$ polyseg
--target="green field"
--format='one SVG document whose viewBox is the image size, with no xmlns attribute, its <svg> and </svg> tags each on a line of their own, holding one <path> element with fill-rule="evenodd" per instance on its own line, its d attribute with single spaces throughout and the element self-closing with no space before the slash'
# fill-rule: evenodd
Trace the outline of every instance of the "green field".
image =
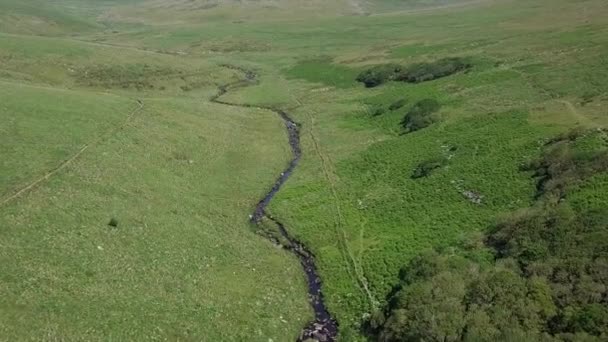
<svg viewBox="0 0 608 342">
<path fill-rule="evenodd" d="M 389 293 L 400 280 L 399 272 L 412 258 L 429 249 L 449 249 L 487 231 L 502 215 L 535 205 L 536 180 L 520 166 L 543 153 L 546 140 L 574 128 L 596 129 L 608 125 L 608 7 L 603 0 L 371 1 L 218 1 L 94 0 L 80 1 L 0 0 L 0 341 L 47 340 L 293 341 L 313 315 L 307 300 L 305 278 L 297 258 L 260 235 L 247 218 L 291 158 L 283 122 L 270 110 L 223 105 L 210 101 L 221 86 L 244 78 L 234 66 L 257 73 L 257 83 L 231 88 L 221 99 L 230 103 L 284 109 L 300 124 L 303 156 L 298 168 L 271 204 L 269 211 L 314 253 L 328 308 L 340 324 L 340 341 L 374 340 L 361 330 L 368 318 L 387 303 Z M 367 89 L 355 78 L 370 67 L 390 63 L 406 66 L 460 56 L 472 63 L 468 70 L 420 84 L 392 81 Z M 608 202 L 606 173 L 598 173 L 577 183 L 568 202 L 575 210 L 603 209 Z M 434 100 L 441 105 L 429 127 L 405 134 L 401 120 L 421 100 Z M 427 177 L 411 178 L 416 167 L 436 160 L 440 165 Z"/>
</svg>

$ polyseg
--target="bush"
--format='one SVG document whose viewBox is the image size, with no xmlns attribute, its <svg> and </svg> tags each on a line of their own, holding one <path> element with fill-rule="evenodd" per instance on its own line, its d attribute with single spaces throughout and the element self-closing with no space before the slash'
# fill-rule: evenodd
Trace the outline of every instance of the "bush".
<svg viewBox="0 0 608 342">
<path fill-rule="evenodd" d="M 568 187 L 572 186 L 598 172 L 608 171 L 608 149 L 597 146 L 604 144 L 601 131 L 583 131 L 579 129 L 574 129 L 551 140 L 545 145 L 545 149 L 540 157 L 531 161 L 521 168 L 525 171 L 534 171 L 533 176 L 537 178 L 537 197 L 550 197 L 558 200 L 563 198 Z"/>
<path fill-rule="evenodd" d="M 392 80 L 402 81 L 410 83 L 418 83 L 432 80 L 447 76 L 470 69 L 472 65 L 467 59 L 459 57 L 451 57 L 428 63 L 420 63 L 412 65 L 404 70 L 400 65 L 394 64 L 388 64 L 375 66 L 360 73 L 356 79 L 359 82 L 364 83 L 367 88 L 375 87 Z"/>
<path fill-rule="evenodd" d="M 382 65 L 375 66 L 359 74 L 356 79 L 359 82 L 364 83 L 365 87 L 370 88 L 378 86 L 388 81 L 392 80 L 401 72 L 402 68 L 401 66 L 394 64 L 388 64 Z"/>
<path fill-rule="evenodd" d="M 115 218 L 111 218 L 111 219 L 108 224 L 109 226 L 113 227 L 117 227 L 118 225 L 118 220 Z"/>
<path fill-rule="evenodd" d="M 405 99 L 401 99 L 391 104 L 388 108 L 391 112 L 392 111 L 402 108 L 407 102 L 407 100 Z"/>
<path fill-rule="evenodd" d="M 451 75 L 468 69 L 472 66 L 466 59 L 458 57 L 452 57 L 450 58 L 446 58 L 430 63 L 421 63 L 410 66 L 396 77 L 396 80 L 412 83 L 418 83 L 432 80 Z"/>
<path fill-rule="evenodd" d="M 385 113 L 386 111 L 387 110 L 383 107 L 379 105 L 375 105 L 377 106 L 373 106 L 368 109 L 368 113 L 372 115 L 373 116 L 379 116 Z"/>
<path fill-rule="evenodd" d="M 406 132 L 411 132 L 419 130 L 429 126 L 433 123 L 437 121 L 437 119 L 433 114 L 437 112 L 442 106 L 435 100 L 431 99 L 425 99 L 416 103 L 408 112 L 405 116 L 401 123 Z"/>
<path fill-rule="evenodd" d="M 433 171 L 442 167 L 446 164 L 446 158 L 434 158 L 432 159 L 426 160 L 417 165 L 413 172 L 411 176 L 412 179 L 416 179 L 430 176 Z"/>
<path fill-rule="evenodd" d="M 565 141 L 575 141 L 580 138 L 589 133 L 588 129 L 579 126 L 560 134 L 553 138 L 548 141 L 545 145 L 546 146 L 558 143 Z"/>
</svg>

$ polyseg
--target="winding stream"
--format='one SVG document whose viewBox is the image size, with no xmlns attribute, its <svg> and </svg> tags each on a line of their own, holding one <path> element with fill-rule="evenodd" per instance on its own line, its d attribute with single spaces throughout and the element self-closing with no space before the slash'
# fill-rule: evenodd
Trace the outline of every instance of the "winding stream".
<svg viewBox="0 0 608 342">
<path fill-rule="evenodd" d="M 288 165 L 277 179 L 267 194 L 259 201 L 250 217 L 252 224 L 259 225 L 265 217 L 275 223 L 280 234 L 288 243 L 281 244 L 299 259 L 307 278 L 309 300 L 315 314 L 315 320 L 304 327 L 297 341 L 298 342 L 309 340 L 324 342 L 336 341 L 338 322 L 333 318 L 326 307 L 321 289 L 322 285 L 316 266 L 313 254 L 309 252 L 305 245 L 290 235 L 284 224 L 274 217 L 266 212 L 267 207 L 283 185 L 289 178 L 297 166 L 302 156 L 302 151 L 300 145 L 300 132 L 298 124 L 285 111 L 275 108 L 226 102 L 218 99 L 232 88 L 245 87 L 255 83 L 258 77 L 255 73 L 241 68 L 228 65 L 222 66 L 244 73 L 246 79 L 223 85 L 218 86 L 218 93 L 209 100 L 212 102 L 235 107 L 254 108 L 268 110 L 278 114 L 283 121 L 287 132 L 292 153 L 292 158 Z M 273 242 L 277 242 L 276 238 L 269 237 Z"/>
</svg>

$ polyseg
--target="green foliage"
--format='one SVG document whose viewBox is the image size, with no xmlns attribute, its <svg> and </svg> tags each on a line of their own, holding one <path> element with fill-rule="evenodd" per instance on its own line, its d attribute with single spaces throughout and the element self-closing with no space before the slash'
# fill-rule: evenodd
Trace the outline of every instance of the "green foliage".
<svg viewBox="0 0 608 342">
<path fill-rule="evenodd" d="M 424 161 L 417 165 L 412 174 L 411 177 L 413 179 L 421 178 L 430 176 L 434 171 L 444 166 L 447 162 L 446 158 L 441 157 L 439 158 L 432 158 Z"/>
<path fill-rule="evenodd" d="M 368 112 L 371 116 L 376 117 L 374 116 L 379 116 L 388 112 L 392 112 L 397 110 L 401 108 L 407 104 L 407 100 L 405 99 L 398 99 L 392 103 L 387 107 L 386 107 L 382 104 L 378 104 L 372 105 L 369 107 Z"/>
<path fill-rule="evenodd" d="M 357 85 L 354 81 L 358 71 L 359 70 L 335 63 L 327 59 L 315 59 L 300 62 L 286 71 L 285 72 L 288 78 L 293 79 L 302 79 L 310 82 L 319 83 L 338 88 L 348 88 Z"/>
<path fill-rule="evenodd" d="M 576 129 L 550 140 L 542 156 L 530 162 L 522 168 L 533 172 L 538 181 L 537 186 L 537 196 L 548 196 L 558 200 L 564 197 L 567 189 L 594 174 L 608 170 L 608 149 L 603 131 L 585 131 Z"/>
<path fill-rule="evenodd" d="M 402 68 L 400 65 L 392 64 L 385 64 L 381 65 L 378 65 L 371 68 L 362 72 L 356 77 L 356 81 L 364 84 L 368 88 L 372 88 L 394 79 L 401 72 Z"/>
<path fill-rule="evenodd" d="M 86 92 L 44 88 L 22 85 L 8 85 L 3 82 L 0 91 L 0 121 L 5 123 L 0 139 L 0 146 L 2 146 L 2 171 L 0 175 L 0 196 L 5 196 L 17 191 L 54 168 L 62 161 L 68 159 L 86 145 L 122 124 L 137 105 L 131 99 L 114 96 L 100 96 Z"/>
<path fill-rule="evenodd" d="M 330 310 L 338 317 L 343 341 L 360 341 L 357 324 L 369 309 L 366 292 L 357 286 L 357 275 L 365 278 L 374 297 L 380 301 L 398 279 L 397 271 L 422 249 L 452 245 L 489 225 L 497 214 L 526 206 L 534 194 L 534 180 L 517 170 L 523 159 L 535 154 L 547 136 L 576 124 L 603 124 L 608 90 L 608 40 L 605 1 L 538 0 L 534 1 L 468 3 L 466 7 L 376 16 L 338 16 L 317 10 L 317 4 L 339 8 L 349 1 L 233 1 L 210 11 L 202 1 L 173 1 L 165 7 L 146 0 L 132 7 L 132 0 L 54 0 L 0 0 L 0 31 L 19 34 L 0 36 L 0 76 L 2 84 L 0 139 L 5 152 L 0 184 L 6 194 L 43 175 L 104 132 L 123 123 L 138 97 L 146 103 L 143 113 L 99 145 L 91 145 L 81 159 L 0 212 L 4 234 L 1 238 L 3 300 L 0 335 L 9 340 L 83 340 L 124 339 L 239 340 L 266 341 L 295 336 L 309 316 L 299 264 L 242 225 L 258 197 L 285 165 L 289 156 L 282 124 L 272 113 L 210 105 L 204 100 L 216 93 L 215 84 L 234 81 L 233 72 L 212 66 L 223 77 L 180 81 L 181 75 L 141 76 L 141 90 L 151 85 L 165 92 L 137 92 L 137 81 L 126 87 L 108 82 L 91 88 L 70 78 L 88 66 L 148 64 L 195 73 L 201 64 L 232 63 L 257 68 L 261 84 L 225 95 L 230 101 L 287 108 L 301 124 L 304 159 L 273 205 L 272 212 L 315 252 Z M 475 60 L 475 71 L 422 83 L 390 82 L 380 89 L 362 89 L 355 80 L 364 65 L 432 60 L 465 53 Z M 410 105 L 424 98 L 435 98 L 445 107 L 445 123 L 399 138 L 399 124 Z M 577 212 L 608 208 L 608 176 L 594 175 L 571 187 L 564 199 Z M 468 322 L 470 341 L 498 336 L 487 313 L 476 312 Z M 450 165 L 430 177 L 412 180 L 411 173 L 419 162 L 441 155 L 450 157 Z M 377 0 L 361 2 L 367 11 L 382 1 L 389 10 L 421 5 L 452 6 L 457 0 Z M 592 308 L 567 312 L 569 320 L 591 329 L 588 317 L 599 316 Z M 471 205 L 454 185 L 486 195 L 482 206 Z M 500 333 L 513 341 L 532 340 L 516 328 Z M 122 229 L 103 229 L 110 213 L 118 215 Z M 569 332 L 559 336 L 570 341 L 592 340 L 589 334 Z M 489 251 L 466 254 L 478 264 L 488 263 Z M 388 105 L 405 96 L 410 104 L 393 112 L 387 111 Z M 36 91 L 14 92 L 16 81 L 32 85 Z M 552 101 L 559 98 L 573 102 L 580 114 Z M 184 94 L 179 88 L 195 90 L 197 81 L 207 81 L 207 89 Z M 382 114 L 373 118 L 357 114 L 364 107 Z M 554 306 L 552 297 L 537 289 L 537 297 Z M 84 24 L 66 22 L 59 14 L 82 19 Z M 547 304 L 540 313 L 555 316 L 556 309 Z M 46 14 L 31 10 L 51 7 L 62 11 Z M 181 150 L 193 164 L 172 157 Z M 483 68 L 478 60 L 501 61 Z M 58 88 L 48 96 L 42 95 L 50 86 Z M 52 39 L 26 35 L 60 35 Z M 270 7 L 282 7 L 280 17 Z M 466 244 L 482 245 L 482 238 Z M 13 11 L 27 3 L 30 9 Z M 303 5 L 316 10 L 300 11 Z M 579 140 L 576 145 L 596 142 Z"/>
<path fill-rule="evenodd" d="M 485 244 L 495 252 L 495 262 L 489 265 L 458 254 L 433 252 L 420 255 L 400 271 L 400 282 L 384 311 L 373 316 L 369 326 L 380 341 L 536 341 L 543 340 L 569 341 L 582 339 L 592 341 L 605 340 L 608 336 L 608 308 L 605 299 L 608 294 L 608 210 L 575 210 L 566 201 L 552 202 L 550 196 L 543 196 L 534 208 L 517 211 L 501 220 L 488 235 Z M 552 174 L 560 179 L 563 193 L 591 174 L 608 171 L 591 162 L 604 152 L 604 145 L 591 143 L 602 131 L 569 133 L 551 141 L 545 148 L 541 161 L 552 160 L 548 168 L 563 170 Z M 559 152 L 563 159 L 555 160 L 556 145 L 567 146 L 582 155 L 586 151 L 585 157 L 573 157 L 571 152 Z M 577 176 L 563 176 L 564 169 L 571 173 Z M 592 140 L 584 143 L 579 140 Z"/>
<path fill-rule="evenodd" d="M 481 115 L 445 124 L 449 129 L 435 125 L 415 134 L 389 138 L 371 145 L 362 152 L 353 153 L 358 145 L 368 140 L 366 131 L 345 130 L 344 126 L 357 124 L 350 108 L 333 106 L 316 117 L 318 127 L 325 127 L 313 132 L 322 136 L 328 149 L 340 152 L 341 160 L 335 163 L 335 175 L 341 179 L 334 183 L 337 192 L 346 196 L 337 202 L 344 218 L 343 230 L 352 237 L 349 241 L 355 254 L 361 251 L 360 265 L 364 270 L 375 297 L 381 300 L 396 282 L 398 270 L 413 256 L 426 248 L 449 245 L 461 240 L 462 236 L 486 226 L 494 220 L 495 213 L 507 211 L 516 203 L 524 203 L 533 195 L 532 182 L 527 175 L 517 171 L 521 156 L 537 146 L 542 133 L 526 124 L 527 113 L 501 113 L 493 115 Z M 286 215 L 290 226 L 298 227 L 311 246 L 319 246 L 314 252 L 320 260 L 326 260 L 322 267 L 329 301 L 344 314 L 362 312 L 367 309 L 364 296 L 357 296 L 349 275 L 345 270 L 336 243 L 317 233 L 320 226 L 330 230 L 335 229 L 331 220 L 335 214 L 330 184 L 322 181 L 313 181 L 316 171 L 303 169 L 300 178 L 296 178 L 279 195 L 280 200 L 273 203 L 273 212 L 288 212 L 304 199 L 308 203 L 328 203 L 323 207 L 305 207 Z M 451 157 L 449 166 L 427 178 L 411 179 L 413 169 L 422 161 L 443 156 Z M 474 206 L 464 199 L 452 180 L 464 179 L 463 186 L 486 195 L 483 206 Z M 392 120 L 391 125 L 396 126 L 399 121 L 400 110 L 374 118 L 373 123 Z M 402 96 L 406 84 L 390 84 L 398 87 L 393 98 L 386 97 L 378 99 L 380 103 L 390 103 Z M 333 115 L 349 119 L 338 120 L 335 127 L 326 115 Z M 476 260 L 488 260 L 488 252 L 477 254 Z M 360 322 L 361 315 L 353 315 L 352 321 Z M 343 143 L 347 137 L 357 138 L 348 144 Z M 310 125 L 303 125 L 305 132 L 310 132 Z M 496 184 L 509 183 L 508 187 Z"/>
<path fill-rule="evenodd" d="M 108 224 L 109 226 L 114 227 L 118 227 L 118 220 L 115 218 L 111 218 L 111 219 Z"/>
<path fill-rule="evenodd" d="M 407 100 L 405 99 L 400 99 L 396 101 L 389 105 L 388 109 L 391 111 L 393 111 L 402 108 L 407 102 Z"/>
<path fill-rule="evenodd" d="M 376 314 L 370 327 L 379 327 L 377 334 L 378 341 L 493 341 L 502 339 L 509 335 L 528 337 L 539 337 L 538 328 L 542 315 L 542 307 L 535 304 L 535 298 L 544 294 L 544 284 L 537 281 L 529 281 L 520 275 L 517 271 L 505 266 L 485 267 L 458 255 L 450 255 L 432 252 L 424 254 L 414 259 L 401 272 L 401 287 L 391 299 L 384 315 Z M 530 331 L 537 328 L 536 333 Z"/>
<path fill-rule="evenodd" d="M 428 254 L 414 260 L 401 271 L 401 289 L 395 294 L 385 312 L 386 318 L 376 316 L 371 326 L 377 328 L 378 339 L 382 341 L 486 341 L 505 340 L 514 335 L 530 341 L 546 338 L 545 331 L 554 337 L 569 333 L 583 333 L 598 337 L 607 336 L 608 310 L 603 300 L 608 292 L 605 286 L 608 242 L 608 212 L 597 213 L 594 224 L 584 219 L 590 213 L 583 213 L 565 222 L 555 220 L 555 213 L 540 214 L 534 213 L 518 220 L 518 224 L 502 224 L 490 238 L 492 246 L 497 247 L 498 258 L 495 266 L 486 267 L 458 256 L 439 254 Z M 534 227 L 545 227 L 541 233 Z M 444 287 L 443 279 L 450 279 Z"/>
<path fill-rule="evenodd" d="M 598 336 L 606 336 L 608 329 L 597 329 L 598 325 L 605 327 L 606 308 L 603 298 L 608 294 L 605 284 L 608 274 L 606 267 L 608 242 L 608 211 L 576 212 L 564 203 L 554 207 L 540 209 L 518 214 L 499 224 L 488 238 L 488 244 L 496 250 L 499 259 L 510 258 L 517 260 L 522 272 L 527 277 L 546 280 L 556 312 L 548 317 L 544 325 L 547 330 L 554 334 L 573 332 L 583 332 Z M 547 294 L 537 298 L 537 304 L 548 308 Z M 602 310 L 597 310 L 596 305 L 602 305 Z M 552 313 L 553 309 L 544 312 Z"/>
<path fill-rule="evenodd" d="M 0 246 L 12 246 L 9 253 L 0 252 L 0 286 L 3 290 L 0 308 L 0 338 L 13 341 L 44 339 L 102 341 L 111 336 L 117 340 L 145 339 L 220 340 L 244 341 L 260 335 L 266 340 L 295 339 L 303 325 L 311 318 L 301 267 L 297 260 L 254 233 L 247 221 L 252 202 L 265 192 L 290 157 L 282 122 L 266 112 L 210 104 L 201 99 L 181 96 L 143 99 L 144 109 L 129 117 L 137 106 L 135 91 L 123 96 L 87 90 L 48 89 L 44 87 L 3 83 L 0 91 L 2 127 L 0 137 L 3 165 L 0 175 L 0 192 L 3 199 L 53 170 L 86 146 L 87 150 L 66 167 L 15 200 L 0 206 Z M 118 229 L 107 226 L 112 216 L 118 219 Z M 208 202 L 201 217 L 198 212 L 201 201 Z M 274 324 L 281 315 L 287 323 Z"/>
<path fill-rule="evenodd" d="M 451 57 L 428 63 L 418 63 L 405 68 L 399 65 L 393 64 L 387 64 L 375 66 L 360 73 L 356 79 L 359 82 L 364 83 L 367 88 L 372 88 L 392 80 L 408 82 L 409 83 L 419 83 L 445 77 L 471 68 L 472 64 L 467 59 L 459 57 Z"/>
<path fill-rule="evenodd" d="M 387 109 L 380 105 L 375 105 L 377 106 L 372 106 L 369 111 L 369 112 L 371 115 L 372 116 L 379 116 L 387 112 Z"/>
<path fill-rule="evenodd" d="M 177 77 L 183 76 L 184 72 L 168 67 L 137 63 L 138 64 L 116 65 L 96 65 L 79 70 L 76 76 L 77 82 L 82 85 L 94 87 L 113 88 L 117 87 L 125 89 L 133 88 L 137 90 L 151 89 L 155 88 L 155 78 Z"/>
<path fill-rule="evenodd" d="M 472 67 L 472 64 L 464 58 L 456 57 L 452 57 L 450 58 L 446 58 L 430 63 L 421 63 L 412 65 L 407 68 L 396 77 L 396 80 L 411 83 L 418 83 L 433 80 L 451 75 L 468 69 Z"/>
<path fill-rule="evenodd" d="M 437 121 L 439 119 L 434 115 L 441 107 L 440 103 L 433 99 L 425 99 L 416 103 L 408 112 L 403 119 L 401 123 L 406 132 L 413 132 L 427 127 Z"/>
</svg>

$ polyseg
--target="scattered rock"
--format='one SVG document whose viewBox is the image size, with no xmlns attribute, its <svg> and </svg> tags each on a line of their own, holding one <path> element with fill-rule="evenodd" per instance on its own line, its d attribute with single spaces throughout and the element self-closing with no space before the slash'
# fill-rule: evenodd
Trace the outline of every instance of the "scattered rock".
<svg viewBox="0 0 608 342">
<path fill-rule="evenodd" d="M 475 204 L 481 204 L 484 197 L 484 196 L 480 194 L 473 191 L 467 190 L 463 190 L 465 191 L 461 191 L 461 194 L 466 197 L 469 201 Z"/>
<path fill-rule="evenodd" d="M 466 198 L 471 202 L 478 205 L 482 204 L 482 202 L 485 196 L 477 192 L 471 190 L 465 189 L 463 185 L 464 181 L 462 180 L 454 180 L 450 182 L 455 185 L 456 189 Z"/>
</svg>

